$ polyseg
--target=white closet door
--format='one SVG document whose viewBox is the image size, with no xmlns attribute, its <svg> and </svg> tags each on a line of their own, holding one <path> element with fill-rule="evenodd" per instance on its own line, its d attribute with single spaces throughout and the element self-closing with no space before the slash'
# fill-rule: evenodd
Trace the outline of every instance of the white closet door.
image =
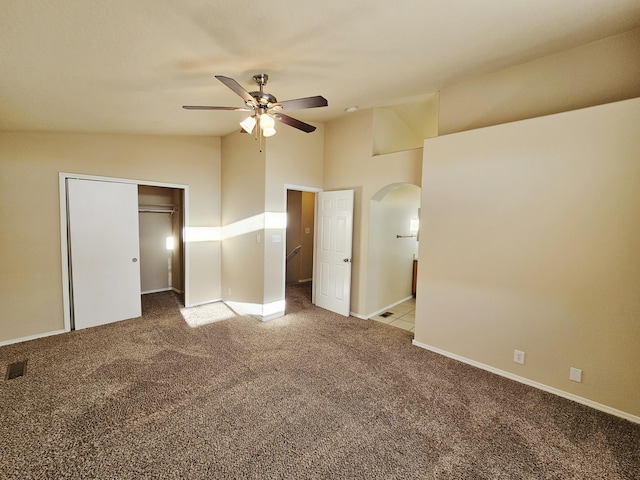
<svg viewBox="0 0 640 480">
<path fill-rule="evenodd" d="M 141 302 L 139 258 L 138 199 L 137 185 L 103 181 L 68 179 L 67 186 L 73 318 L 75 330 L 141 316 Z"/>
</svg>

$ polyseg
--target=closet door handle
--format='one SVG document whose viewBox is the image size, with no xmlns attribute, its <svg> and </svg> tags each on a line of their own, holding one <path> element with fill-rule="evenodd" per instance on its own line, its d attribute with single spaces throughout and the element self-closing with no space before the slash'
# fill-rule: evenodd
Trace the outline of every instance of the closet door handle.
<svg viewBox="0 0 640 480">
<path fill-rule="evenodd" d="M 134 257 L 132 260 L 133 263 L 134 261 L 134 263 L 138 261 L 138 259 Z"/>
</svg>

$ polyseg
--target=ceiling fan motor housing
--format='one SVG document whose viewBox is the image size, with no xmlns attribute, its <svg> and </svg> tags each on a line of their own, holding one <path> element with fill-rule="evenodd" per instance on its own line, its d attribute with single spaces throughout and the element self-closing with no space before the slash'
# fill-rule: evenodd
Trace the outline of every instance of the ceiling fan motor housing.
<svg viewBox="0 0 640 480">
<path fill-rule="evenodd" d="M 257 106 L 264 110 L 265 108 L 269 108 L 273 104 L 277 103 L 277 99 L 272 95 L 263 91 L 263 87 L 267 84 L 268 79 L 268 75 L 264 73 L 253 75 L 254 80 L 261 90 L 248 93 L 257 101 Z"/>
<path fill-rule="evenodd" d="M 272 104 L 278 103 L 276 97 L 268 93 L 259 91 L 248 92 L 256 101 L 260 106 L 266 106 Z"/>
</svg>

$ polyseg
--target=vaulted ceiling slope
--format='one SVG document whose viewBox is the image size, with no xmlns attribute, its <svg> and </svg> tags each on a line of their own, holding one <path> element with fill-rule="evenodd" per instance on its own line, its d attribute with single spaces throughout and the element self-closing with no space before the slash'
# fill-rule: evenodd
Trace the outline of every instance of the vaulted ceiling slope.
<svg viewBox="0 0 640 480">
<path fill-rule="evenodd" d="M 365 108 L 411 102 L 447 85 L 630 30 L 640 24 L 639 0 L 521 0 L 499 1 L 457 0 L 407 0 L 399 3 L 386 0 L 325 0 L 317 3 L 294 0 L 135 0 L 0 0 L 0 130 L 19 131 L 121 132 L 159 134 L 223 135 L 235 130 L 243 112 L 184 111 L 182 104 L 241 106 L 241 100 L 213 77 L 217 74 L 235 78 L 249 90 L 253 89 L 252 75 L 264 72 L 271 76 L 266 89 L 280 100 L 316 95 L 326 96 L 330 107 L 294 112 L 303 121 L 327 121 L 343 115 L 345 108 L 354 105 Z"/>
</svg>

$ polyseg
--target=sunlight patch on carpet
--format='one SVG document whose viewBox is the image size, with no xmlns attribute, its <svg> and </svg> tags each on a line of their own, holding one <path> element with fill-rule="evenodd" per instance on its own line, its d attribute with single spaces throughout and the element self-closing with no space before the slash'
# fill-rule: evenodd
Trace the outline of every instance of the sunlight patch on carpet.
<svg viewBox="0 0 640 480">
<path fill-rule="evenodd" d="M 215 302 L 213 303 L 180 309 L 181 314 L 189 326 L 194 328 L 212 323 L 231 319 L 239 316 L 222 302 Z"/>
</svg>

